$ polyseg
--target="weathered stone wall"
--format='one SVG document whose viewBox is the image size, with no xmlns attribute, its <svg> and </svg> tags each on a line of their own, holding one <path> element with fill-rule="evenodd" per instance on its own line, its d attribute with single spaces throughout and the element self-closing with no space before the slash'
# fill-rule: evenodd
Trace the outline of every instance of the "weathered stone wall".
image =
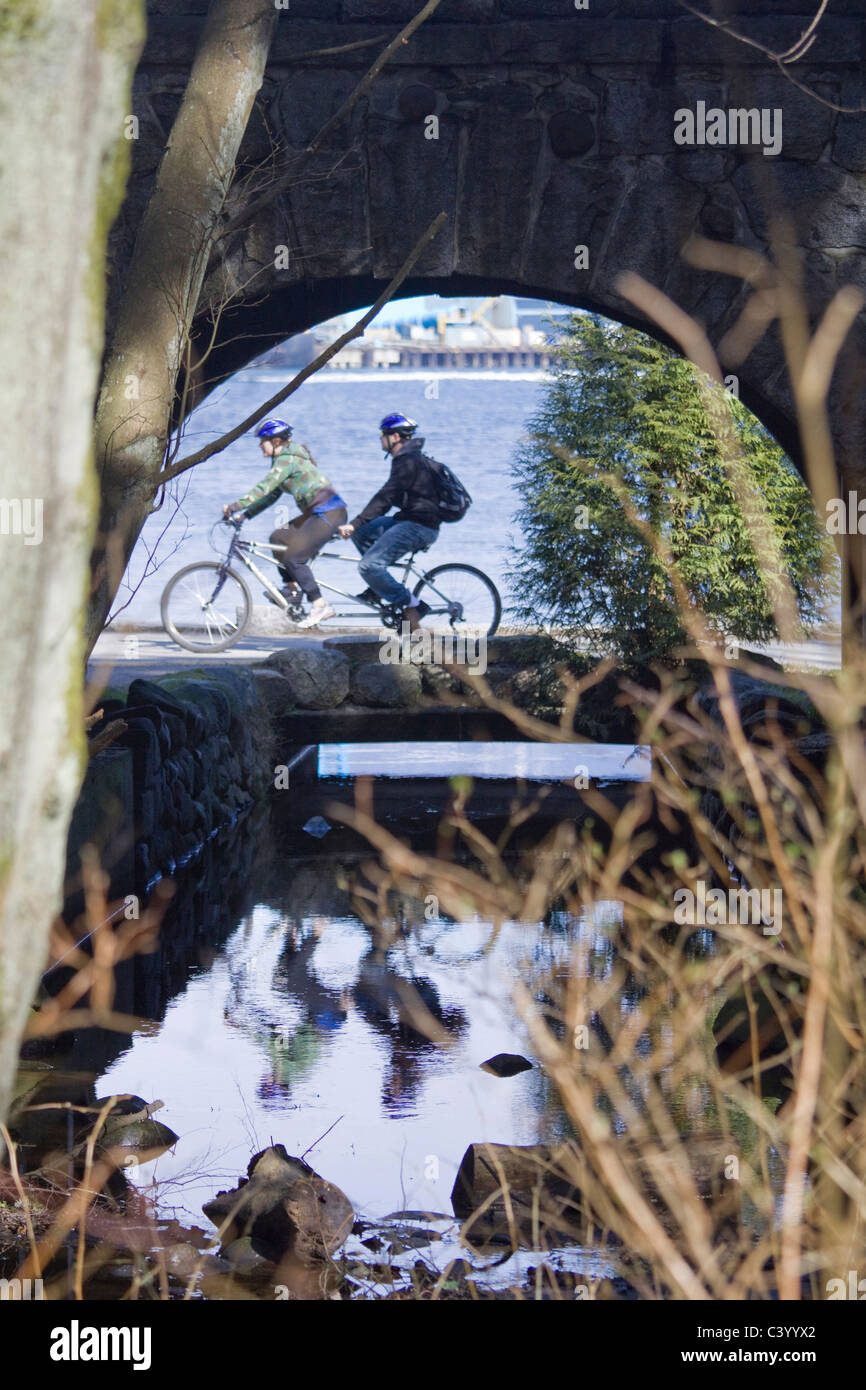
<svg viewBox="0 0 866 1390">
<path fill-rule="evenodd" d="M 131 754 L 130 805 L 105 797 L 105 777 L 94 776 L 86 783 L 73 824 L 81 823 L 98 842 L 103 838 L 111 856 L 107 864 L 119 891 L 139 891 L 158 874 L 172 874 L 219 829 L 228 825 L 263 796 L 271 783 L 272 731 L 249 671 L 201 670 L 189 675 L 165 676 L 157 682 L 133 680 L 124 699 L 103 700 L 104 718 L 91 732 L 97 735 L 110 721 L 120 719 L 128 726 L 110 747 L 94 758 L 94 770 L 126 750 Z M 75 853 L 85 838 L 81 829 L 76 832 L 68 873 L 76 872 Z M 131 840 L 120 863 L 112 862 L 114 843 Z M 134 882 L 122 887 L 131 847 Z"/>
<path fill-rule="evenodd" d="M 503 636 L 488 639 L 481 650 L 448 646 L 439 651 L 432 646 L 432 635 L 422 632 L 418 648 L 404 639 L 356 636 L 328 638 L 321 647 L 278 650 L 254 669 L 259 690 L 277 734 L 277 746 L 296 746 L 312 742 L 430 740 L 476 737 L 510 740 L 532 738 L 532 726 L 514 722 L 497 702 L 545 722 L 559 723 L 564 693 L 559 674 L 562 657 L 553 641 L 545 635 Z M 630 739 L 636 724 L 630 713 L 613 704 L 619 681 L 613 672 L 587 692 L 574 718 L 575 735 L 611 742 Z M 587 656 L 574 659 L 583 671 L 593 668 L 598 658 Z"/>
<path fill-rule="evenodd" d="M 208 371 L 215 378 L 234 370 L 271 343 L 340 311 L 368 304 L 435 214 L 446 209 L 450 221 L 403 292 L 519 292 L 585 306 L 646 327 L 614 288 L 619 270 L 634 269 L 699 317 L 716 344 L 736 319 L 748 295 L 736 278 L 686 268 L 679 252 L 692 232 L 767 251 L 767 211 L 788 210 L 805 263 L 807 300 L 814 318 L 844 282 L 866 287 L 866 224 L 862 183 L 866 169 L 866 114 L 837 111 L 864 103 L 863 55 L 866 29 L 860 0 L 837 0 L 821 21 L 813 44 L 791 71 L 817 98 L 800 91 L 758 49 L 738 42 L 667 0 L 595 0 L 582 12 L 569 0 L 445 0 L 293 186 L 247 230 L 227 239 L 209 287 L 250 285 L 223 319 Z M 294 0 L 280 18 L 263 92 L 244 147 L 245 168 L 273 158 L 281 166 L 307 144 L 353 87 L 377 50 L 417 8 L 416 0 Z M 141 137 L 134 144 L 134 173 L 113 240 L 112 303 L 128 262 L 134 235 L 183 87 L 207 7 L 206 0 L 149 0 L 150 33 L 134 90 Z M 777 158 L 738 147 L 676 146 L 673 112 L 701 101 L 722 107 L 764 107 L 783 111 L 783 145 Z M 772 331 L 736 369 L 743 397 L 797 457 L 797 436 L 780 341 Z M 836 379 L 832 405 L 840 466 L 853 487 L 864 477 L 866 399 L 859 387 L 865 346 L 862 317 Z M 734 24 L 753 40 L 780 52 L 793 46 L 815 11 L 811 0 L 752 6 Z M 347 43 L 369 46 L 310 59 L 302 55 Z M 277 245 L 289 247 L 289 268 L 274 267 Z M 439 117 L 438 139 L 424 138 L 427 116 Z M 588 247 L 588 268 L 575 269 L 575 246 Z M 232 192 L 232 210 L 241 206 L 242 179 Z"/>
</svg>

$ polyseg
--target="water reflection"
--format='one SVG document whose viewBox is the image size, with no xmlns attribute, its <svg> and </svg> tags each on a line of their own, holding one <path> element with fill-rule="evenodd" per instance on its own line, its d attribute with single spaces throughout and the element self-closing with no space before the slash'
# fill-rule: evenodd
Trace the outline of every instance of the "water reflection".
<svg viewBox="0 0 866 1390">
<path fill-rule="evenodd" d="M 569 1130 L 561 1108 L 539 1066 L 505 1080 L 480 1071 L 480 1063 L 497 1052 L 518 1052 L 534 1060 L 529 1038 L 510 998 L 514 981 L 566 971 L 575 944 L 587 970 L 607 969 L 617 905 L 595 904 L 588 918 L 560 911 L 542 923 L 506 922 L 494 936 L 489 924 L 477 918 L 463 923 L 424 916 L 423 903 L 396 899 L 388 904 L 393 932 L 385 939 L 365 925 L 352 892 L 361 880 L 362 857 L 320 855 L 313 859 L 261 863 L 258 879 L 260 901 L 245 913 L 206 973 L 196 973 L 169 1007 L 159 1035 L 139 1035 L 100 1082 L 100 1091 L 128 1090 L 161 1098 L 181 1143 L 151 1167 L 167 1199 L 195 1216 L 231 1170 L 244 1171 L 250 1151 L 275 1139 L 299 1155 L 333 1127 L 309 1159 L 369 1217 L 401 1208 L 450 1212 L 450 1192 L 463 1151 L 472 1142 L 530 1144 L 558 1138 Z"/>
<path fill-rule="evenodd" d="M 415 1116 L 418 1092 L 426 1066 L 436 1046 L 454 1040 L 466 1031 L 468 1024 L 466 1013 L 458 1006 L 444 1007 L 437 985 L 429 977 L 416 974 L 401 976 L 390 967 L 387 954 L 374 947 L 362 961 L 357 983 L 353 991 L 354 1004 L 369 1025 L 388 1043 L 388 1058 L 383 1074 L 381 1099 L 384 1112 L 395 1118 Z"/>
<path fill-rule="evenodd" d="M 285 913 L 258 930 L 253 922 L 244 933 L 247 954 L 234 953 L 229 963 L 231 989 L 224 1011 L 225 1024 L 258 1041 L 268 1064 L 255 1092 L 264 1107 L 279 1110 L 322 1059 L 353 1011 L 383 1041 L 381 1097 L 382 1110 L 398 1118 L 415 1114 L 419 1088 L 432 1053 L 464 1033 L 468 1021 L 461 1007 L 444 1005 L 437 984 L 428 976 L 406 966 L 397 948 L 383 949 L 373 942 L 356 919 L 316 917 L 298 920 Z M 339 984 L 331 986 L 317 973 L 317 955 L 327 961 L 323 968 L 332 972 L 342 956 L 347 968 Z M 356 955 L 362 942 L 367 948 L 363 955 Z"/>
</svg>

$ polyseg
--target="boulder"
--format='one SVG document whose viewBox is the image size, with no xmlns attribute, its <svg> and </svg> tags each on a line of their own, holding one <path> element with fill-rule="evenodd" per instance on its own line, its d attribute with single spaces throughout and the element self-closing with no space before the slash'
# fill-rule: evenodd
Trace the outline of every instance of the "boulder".
<svg viewBox="0 0 866 1390">
<path fill-rule="evenodd" d="M 486 680 L 494 696 L 507 701 L 512 701 L 514 693 L 514 679 L 519 675 L 519 668 L 512 666 L 502 665 L 492 667 L 486 674 Z"/>
<path fill-rule="evenodd" d="M 349 691 L 350 665 L 348 658 L 340 652 L 318 648 L 302 648 L 274 653 L 262 666 L 274 669 L 285 678 L 292 699 L 299 708 L 319 710 L 330 709 L 342 703 Z"/>
<path fill-rule="evenodd" d="M 170 752 L 170 737 L 166 730 L 164 741 L 159 735 L 164 726 L 164 722 L 155 707 L 151 707 L 158 723 L 150 718 L 146 709 L 133 709 L 123 715 L 126 728 L 116 741 L 117 745 L 133 751 L 136 784 L 140 787 L 152 786 L 163 759 Z"/>
<path fill-rule="evenodd" d="M 295 709 L 296 703 L 291 686 L 280 671 L 267 669 L 263 666 L 255 670 L 254 675 L 257 690 L 264 708 L 269 716 L 276 719 L 282 714 Z"/>
<path fill-rule="evenodd" d="M 289 1156 L 283 1144 L 276 1144 L 257 1154 L 250 1161 L 247 1178 L 240 1181 L 235 1189 L 219 1193 L 215 1199 L 203 1206 L 204 1213 L 221 1229 L 224 1250 L 247 1237 L 253 1242 L 255 1251 L 277 1261 L 289 1254 L 306 1264 L 327 1259 L 345 1242 L 354 1222 L 354 1212 L 348 1199 L 341 1190 L 321 1177 L 301 1159 Z"/>
<path fill-rule="evenodd" d="M 822 728 L 823 721 L 806 693 L 795 688 L 756 678 L 734 669 L 730 674 L 731 687 L 738 709 L 741 724 L 747 738 L 754 737 L 756 730 L 769 723 L 777 724 L 786 732 L 803 737 Z M 718 724 L 723 724 L 718 691 L 713 684 L 708 684 L 697 691 L 696 702 L 699 708 Z"/>
<path fill-rule="evenodd" d="M 352 699 L 363 705 L 388 708 L 413 705 L 420 701 L 422 694 L 422 680 L 420 670 L 414 666 L 371 662 L 362 664 L 355 668 L 352 678 Z"/>
<path fill-rule="evenodd" d="M 377 661 L 384 642 L 388 639 L 384 636 L 368 634 L 354 634 L 331 637 L 324 640 L 323 646 L 326 650 L 338 650 L 348 657 L 353 664 L 370 661 Z"/>
</svg>

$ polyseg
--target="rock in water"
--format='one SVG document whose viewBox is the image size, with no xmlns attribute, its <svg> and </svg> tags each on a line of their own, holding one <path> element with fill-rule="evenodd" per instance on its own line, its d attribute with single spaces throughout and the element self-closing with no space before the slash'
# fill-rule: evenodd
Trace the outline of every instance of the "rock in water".
<svg viewBox="0 0 866 1390">
<path fill-rule="evenodd" d="M 124 1150 L 128 1155 L 123 1164 L 148 1162 L 178 1144 L 179 1136 L 164 1124 L 151 1119 L 127 1122 L 121 1117 L 116 1124 L 105 1127 L 99 1144 L 102 1150 Z"/>
<path fill-rule="evenodd" d="M 101 1151 L 114 1150 L 125 1150 L 128 1156 L 124 1160 L 124 1165 L 147 1162 L 159 1156 L 179 1142 L 179 1136 L 168 1127 L 152 1118 L 154 1112 L 163 1108 L 163 1102 L 159 1100 L 149 1103 L 139 1096 L 114 1097 L 112 1107 L 105 1117 L 98 1141 Z M 104 1105 L 106 1101 L 97 1100 L 97 1105 Z"/>
<path fill-rule="evenodd" d="M 532 1068 L 532 1064 L 524 1057 L 518 1054 L 500 1053 L 488 1059 L 480 1065 L 482 1069 L 499 1077 L 510 1077 Z"/>
<path fill-rule="evenodd" d="M 544 1145 L 514 1146 L 481 1143 L 470 1145 L 464 1154 L 451 1195 L 455 1215 L 465 1222 L 465 1233 L 470 1240 L 531 1226 L 536 1221 L 543 1230 L 574 1236 L 581 1218 L 582 1201 L 571 1175 L 574 1167 L 569 1145 L 563 1144 L 553 1148 Z"/>
<path fill-rule="evenodd" d="M 312 818 L 302 827 L 305 832 L 311 834 L 317 838 L 321 838 L 329 832 L 331 828 L 330 824 L 321 816 L 317 816 Z"/>
<path fill-rule="evenodd" d="M 255 1155 L 250 1162 L 247 1179 L 242 1179 L 235 1189 L 221 1193 L 203 1207 L 205 1214 L 218 1226 L 229 1220 L 222 1234 L 223 1248 L 245 1237 L 251 1237 L 259 1254 L 266 1251 L 275 1262 L 290 1254 L 305 1263 L 327 1259 L 345 1242 L 354 1221 L 354 1212 L 348 1199 L 340 1189 L 322 1178 L 300 1158 L 289 1156 L 283 1145 L 277 1144 Z"/>
</svg>

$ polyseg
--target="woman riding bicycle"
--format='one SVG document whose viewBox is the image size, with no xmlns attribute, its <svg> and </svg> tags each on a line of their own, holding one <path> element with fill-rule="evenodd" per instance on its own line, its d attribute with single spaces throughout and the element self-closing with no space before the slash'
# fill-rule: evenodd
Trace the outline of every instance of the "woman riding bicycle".
<svg viewBox="0 0 866 1390">
<path fill-rule="evenodd" d="M 240 511 L 251 517 L 271 506 L 284 493 L 290 494 L 300 508 L 300 515 L 270 534 L 269 544 L 283 549 L 278 568 L 285 582 L 282 592 L 290 602 L 297 603 L 301 590 L 311 602 L 310 614 L 298 625 L 302 628 L 312 627 L 335 615 L 335 610 L 323 598 L 309 565 L 321 548 L 347 520 L 346 504 L 316 464 L 306 445 L 291 442 L 292 426 L 281 420 L 269 419 L 255 432 L 264 455 L 273 459 L 273 465 L 267 475 L 238 500 L 222 507 L 225 519 Z"/>
</svg>

